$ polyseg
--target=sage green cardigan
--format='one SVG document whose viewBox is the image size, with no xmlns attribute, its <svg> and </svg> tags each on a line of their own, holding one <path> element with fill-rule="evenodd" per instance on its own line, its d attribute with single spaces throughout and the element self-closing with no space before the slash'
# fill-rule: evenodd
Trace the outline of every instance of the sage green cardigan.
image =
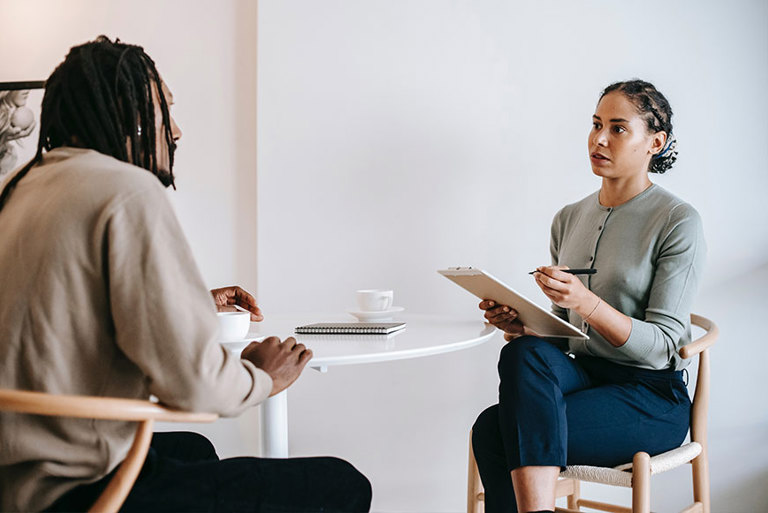
<svg viewBox="0 0 768 513">
<path fill-rule="evenodd" d="M 705 254 L 705 244 L 700 216 L 695 209 L 658 185 L 654 184 L 624 204 L 611 208 L 600 205 L 597 191 L 576 203 L 566 206 L 555 215 L 551 230 L 551 254 L 553 265 L 563 265 L 573 268 L 595 267 L 598 271 L 595 275 L 580 277 L 587 287 L 606 302 L 632 319 L 632 328 L 628 339 L 621 347 L 615 347 L 585 323 L 576 312 L 553 305 L 553 313 L 588 332 L 590 340 L 570 340 L 569 352 L 600 357 L 622 364 L 650 369 L 683 368 L 689 363 L 678 355 L 679 349 L 691 341 L 690 312 L 701 277 Z"/>
</svg>

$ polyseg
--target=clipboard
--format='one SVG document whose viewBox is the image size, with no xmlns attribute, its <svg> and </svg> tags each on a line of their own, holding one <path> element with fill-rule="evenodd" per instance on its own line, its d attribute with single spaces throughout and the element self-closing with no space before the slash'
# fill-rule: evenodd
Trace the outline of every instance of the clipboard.
<svg viewBox="0 0 768 513">
<path fill-rule="evenodd" d="M 518 318 L 523 324 L 543 337 L 589 339 L 589 337 L 574 326 L 551 313 L 483 270 L 470 267 L 456 267 L 436 271 L 482 300 L 492 300 L 499 304 L 510 306 L 518 312 Z"/>
</svg>

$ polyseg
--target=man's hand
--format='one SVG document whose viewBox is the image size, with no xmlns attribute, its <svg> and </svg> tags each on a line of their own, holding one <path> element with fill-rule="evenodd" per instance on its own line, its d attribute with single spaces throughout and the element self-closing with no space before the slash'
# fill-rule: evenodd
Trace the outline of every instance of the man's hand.
<svg viewBox="0 0 768 513">
<path fill-rule="evenodd" d="M 251 321 L 257 322 L 263 320 L 263 316 L 253 296 L 239 286 L 230 286 L 211 290 L 218 311 L 236 311 L 235 304 L 251 312 Z"/>
<path fill-rule="evenodd" d="M 252 342 L 241 352 L 241 358 L 248 360 L 271 376 L 273 380 L 273 388 L 270 396 L 274 396 L 288 387 L 297 379 L 308 362 L 312 357 L 313 353 L 302 344 L 298 344 L 294 338 L 290 337 L 281 343 L 280 338 L 272 336 L 261 342 Z"/>
<path fill-rule="evenodd" d="M 518 313 L 513 309 L 506 305 L 497 305 L 493 300 L 483 300 L 479 305 L 480 309 L 485 311 L 485 318 L 493 325 L 505 332 L 505 340 L 509 340 L 522 336 L 525 332 L 522 322 L 517 319 Z"/>
</svg>

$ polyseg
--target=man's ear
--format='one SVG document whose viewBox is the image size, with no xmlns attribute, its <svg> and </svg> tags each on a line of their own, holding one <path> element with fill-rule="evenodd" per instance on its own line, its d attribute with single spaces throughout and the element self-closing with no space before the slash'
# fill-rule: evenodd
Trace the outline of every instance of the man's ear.
<svg viewBox="0 0 768 513">
<path fill-rule="evenodd" d="M 667 132 L 660 131 L 653 134 L 651 142 L 650 153 L 653 155 L 657 155 L 662 152 L 664 148 L 667 141 Z"/>
</svg>

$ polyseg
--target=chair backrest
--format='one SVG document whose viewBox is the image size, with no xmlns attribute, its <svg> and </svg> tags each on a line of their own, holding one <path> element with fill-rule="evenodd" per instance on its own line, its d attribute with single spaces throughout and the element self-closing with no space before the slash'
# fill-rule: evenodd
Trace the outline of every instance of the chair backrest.
<svg viewBox="0 0 768 513">
<path fill-rule="evenodd" d="M 40 415 L 111 420 L 141 421 L 146 420 L 177 422 L 212 422 L 218 418 L 217 414 L 186 412 L 170 409 L 159 404 L 144 400 L 104 397 L 63 395 L 57 395 L 40 392 L 4 389 L 0 389 L 0 411 L 5 411 Z"/>
<path fill-rule="evenodd" d="M 172 410 L 148 401 L 116 398 L 58 395 L 28 391 L 0 389 L 0 411 L 4 411 L 38 415 L 114 420 L 133 421 L 139 422 L 132 446 L 114 476 L 89 511 L 102 512 L 117 512 L 130 491 L 143 465 L 151 440 L 154 421 L 183 422 L 212 422 L 218 418 L 218 414 L 206 413 L 195 413 Z"/>
<path fill-rule="evenodd" d="M 699 354 L 697 380 L 692 405 L 690 434 L 692 442 L 698 442 L 701 446 L 701 453 L 692 462 L 693 488 L 694 501 L 701 505 L 703 513 L 710 513 L 710 485 L 708 463 L 707 428 L 707 417 L 709 401 L 710 383 L 710 361 L 708 348 L 714 344 L 719 334 L 719 329 L 711 320 L 695 314 L 691 314 L 691 324 L 705 330 L 705 334 L 684 347 L 679 351 L 680 357 L 687 359 Z"/>
<path fill-rule="evenodd" d="M 710 382 L 710 358 L 708 349 L 715 343 L 719 334 L 719 330 L 715 323 L 704 317 L 691 313 L 691 324 L 705 330 L 704 334 L 679 350 L 681 358 L 687 359 L 699 355 L 697 379 L 693 400 L 691 415 L 691 440 L 700 443 L 706 448 L 706 439 L 707 427 L 706 422 L 709 402 Z"/>
</svg>

